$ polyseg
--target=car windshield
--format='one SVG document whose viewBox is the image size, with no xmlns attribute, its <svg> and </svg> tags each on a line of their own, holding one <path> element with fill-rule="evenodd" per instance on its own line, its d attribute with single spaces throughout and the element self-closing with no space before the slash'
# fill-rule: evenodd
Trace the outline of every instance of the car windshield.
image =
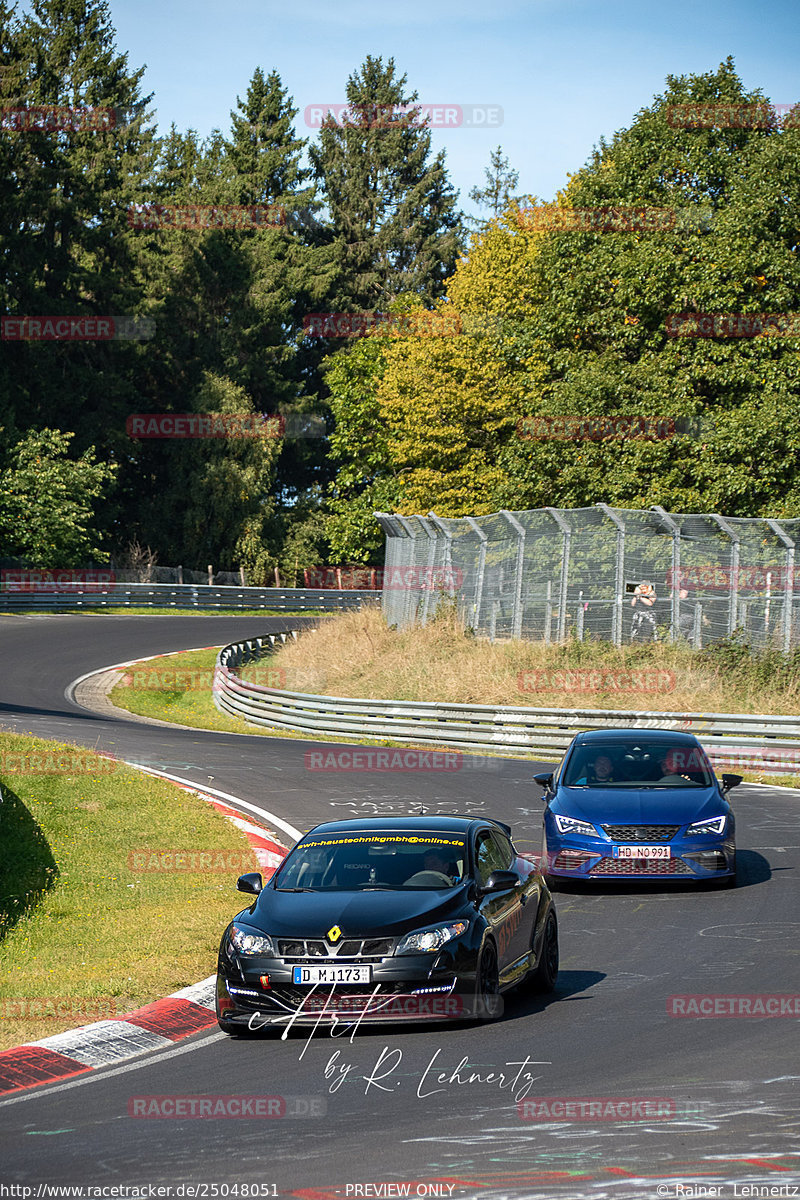
<svg viewBox="0 0 800 1200">
<path fill-rule="evenodd" d="M 466 845 L 464 839 L 456 834 L 422 831 L 418 833 L 393 832 L 377 834 L 366 829 L 338 834 L 311 835 L 293 849 L 276 875 L 274 883 L 277 890 L 298 890 L 439 889 L 452 887 L 463 879 L 466 862 Z"/>
<path fill-rule="evenodd" d="M 626 742 L 594 742 L 577 746 L 571 755 L 561 783 L 569 787 L 608 788 L 632 787 L 639 788 L 706 788 L 714 785 L 711 769 L 703 751 L 698 747 L 680 743 L 637 741 Z"/>
</svg>

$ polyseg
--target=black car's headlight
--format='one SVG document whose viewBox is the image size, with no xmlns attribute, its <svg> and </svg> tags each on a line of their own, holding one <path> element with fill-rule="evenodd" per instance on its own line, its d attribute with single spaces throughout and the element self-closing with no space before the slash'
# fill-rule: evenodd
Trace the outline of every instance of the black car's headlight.
<svg viewBox="0 0 800 1200">
<path fill-rule="evenodd" d="M 469 925 L 468 921 L 459 921 L 451 924 L 433 927 L 412 932 L 401 939 L 395 951 L 395 955 L 436 952 L 449 941 L 460 936 L 468 929 Z"/>
<path fill-rule="evenodd" d="M 686 835 L 691 836 L 700 834 L 723 835 L 726 826 L 727 818 L 726 814 L 710 819 L 693 823 L 687 828 Z"/>
<path fill-rule="evenodd" d="M 555 819 L 558 830 L 561 834 L 571 833 L 592 836 L 597 836 L 597 831 L 594 826 L 586 822 L 567 816 L 556 815 Z"/>
<path fill-rule="evenodd" d="M 229 944 L 235 951 L 244 956 L 262 956 L 277 957 L 277 953 L 273 942 L 268 935 L 256 935 L 242 928 L 232 925 L 228 934 Z"/>
</svg>

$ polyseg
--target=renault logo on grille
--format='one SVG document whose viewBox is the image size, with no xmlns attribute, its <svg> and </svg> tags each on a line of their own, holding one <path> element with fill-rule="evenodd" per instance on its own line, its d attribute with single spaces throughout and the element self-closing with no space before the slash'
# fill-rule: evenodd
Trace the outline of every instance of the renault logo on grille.
<svg viewBox="0 0 800 1200">
<path fill-rule="evenodd" d="M 339 940 L 342 935 L 342 931 L 338 925 L 334 925 L 327 933 L 327 937 L 330 943 L 334 944 Z"/>
</svg>

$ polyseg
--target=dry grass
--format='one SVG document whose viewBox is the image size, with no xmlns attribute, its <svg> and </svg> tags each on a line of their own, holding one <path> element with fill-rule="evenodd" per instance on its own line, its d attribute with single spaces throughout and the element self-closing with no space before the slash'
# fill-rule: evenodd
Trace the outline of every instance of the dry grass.
<svg viewBox="0 0 800 1200">
<path fill-rule="evenodd" d="M 768 670 L 772 685 L 763 679 L 765 672 L 719 660 L 710 651 L 699 654 L 687 645 L 643 644 L 617 647 L 599 640 L 550 645 L 541 642 L 513 641 L 493 643 L 472 637 L 452 615 L 423 627 L 401 632 L 388 627 L 379 611 L 370 608 L 338 615 L 280 649 L 273 661 L 289 678 L 305 680 L 304 690 L 328 695 L 551 708 L 604 708 L 645 711 L 800 713 L 800 677 L 787 671 L 788 679 Z M 559 684 L 558 672 L 566 673 L 567 686 L 545 691 L 541 684 Z M 637 671 L 642 678 L 625 679 Z"/>
</svg>

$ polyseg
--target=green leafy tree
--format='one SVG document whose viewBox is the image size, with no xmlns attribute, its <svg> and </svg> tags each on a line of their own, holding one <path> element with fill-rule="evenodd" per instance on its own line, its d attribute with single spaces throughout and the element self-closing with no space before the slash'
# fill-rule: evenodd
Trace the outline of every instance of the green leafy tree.
<svg viewBox="0 0 800 1200">
<path fill-rule="evenodd" d="M 799 501 L 797 405 L 800 382 L 796 339 L 777 337 L 734 338 L 670 337 L 666 325 L 672 313 L 794 312 L 800 300 L 800 273 L 796 252 L 796 231 L 800 222 L 800 133 L 797 124 L 768 123 L 765 128 L 683 127 L 670 116 L 677 106 L 702 103 L 748 106 L 765 102 L 759 92 L 745 92 L 729 59 L 715 74 L 667 78 L 667 91 L 610 142 L 601 146 L 560 197 L 561 209 L 590 210 L 639 207 L 675 214 L 673 226 L 659 231 L 636 230 L 547 232 L 530 281 L 536 304 L 536 331 L 547 373 L 541 387 L 529 397 L 532 415 L 637 416 L 700 422 L 695 434 L 652 441 L 620 437 L 595 441 L 510 441 L 502 462 L 508 483 L 497 496 L 505 507 L 578 506 L 603 501 L 635 508 L 658 504 L 675 511 L 710 510 L 739 515 L 797 511 Z"/>
<path fill-rule="evenodd" d="M 7 464 L 0 473 L 0 533 L 4 555 L 26 559 L 41 569 L 82 566 L 89 559 L 106 562 L 109 554 L 102 549 L 95 529 L 96 511 L 114 477 L 116 466 L 97 462 L 92 448 L 88 448 L 76 459 L 69 457 L 69 447 L 74 435 L 51 429 L 30 432 L 12 448 L 7 457 Z"/>
</svg>

